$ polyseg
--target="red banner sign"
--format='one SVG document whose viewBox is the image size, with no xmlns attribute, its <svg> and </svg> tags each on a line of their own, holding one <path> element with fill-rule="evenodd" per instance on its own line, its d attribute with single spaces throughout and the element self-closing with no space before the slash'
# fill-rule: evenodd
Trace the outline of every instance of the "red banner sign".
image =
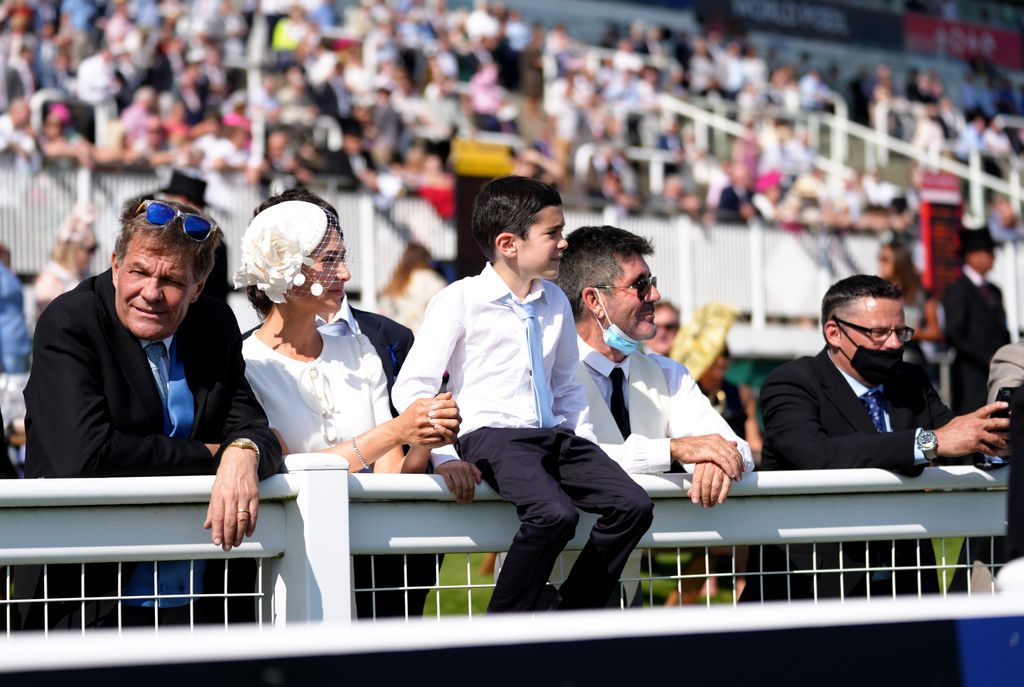
<svg viewBox="0 0 1024 687">
<path fill-rule="evenodd" d="M 908 51 L 938 56 L 965 59 L 982 58 L 998 65 L 1019 70 L 1022 66 L 1022 42 L 1020 33 L 986 26 L 946 20 L 928 16 L 907 13 L 904 18 L 905 46 Z"/>
</svg>

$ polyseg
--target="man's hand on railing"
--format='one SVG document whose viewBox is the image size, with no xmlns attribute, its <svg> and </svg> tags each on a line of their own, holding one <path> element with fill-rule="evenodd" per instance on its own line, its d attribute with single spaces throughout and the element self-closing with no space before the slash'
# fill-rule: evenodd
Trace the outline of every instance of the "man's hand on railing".
<svg viewBox="0 0 1024 687">
<path fill-rule="evenodd" d="M 734 442 L 728 440 L 717 434 L 670 439 L 670 458 L 683 464 L 695 464 L 712 463 L 717 465 L 731 479 L 740 480 L 744 470 L 742 455 Z"/>
<path fill-rule="evenodd" d="M 203 525 L 204 529 L 212 529 L 212 540 L 214 545 L 221 546 L 225 552 L 242 543 L 243 536 L 252 536 L 255 530 L 259 508 L 258 464 L 259 459 L 255 451 L 237 446 L 228 446 L 223 452 L 212 489 L 206 518 Z"/>
<path fill-rule="evenodd" d="M 475 486 L 481 482 L 481 472 L 475 465 L 461 460 L 450 460 L 436 467 L 435 473 L 442 475 L 448 488 L 453 493 L 458 503 L 467 503 L 473 500 L 475 493 Z"/>
<path fill-rule="evenodd" d="M 702 505 L 705 509 L 710 508 L 725 501 L 731 486 L 732 481 L 719 466 L 711 462 L 704 462 L 696 465 L 691 478 L 691 487 L 689 495 L 692 503 Z"/>
</svg>

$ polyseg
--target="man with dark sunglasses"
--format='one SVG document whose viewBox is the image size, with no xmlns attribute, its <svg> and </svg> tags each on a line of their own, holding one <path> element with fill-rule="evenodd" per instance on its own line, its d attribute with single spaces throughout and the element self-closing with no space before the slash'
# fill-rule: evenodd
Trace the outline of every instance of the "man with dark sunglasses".
<svg viewBox="0 0 1024 687">
<path fill-rule="evenodd" d="M 649 240 L 613 226 L 581 227 L 568 235 L 557 282 L 569 299 L 575 321 L 580 358 L 575 375 L 586 395 L 594 430 L 602 449 L 629 473 L 663 473 L 676 469 L 694 473 L 690 499 L 707 509 L 725 501 L 732 483 L 754 468 L 749 446 L 734 433 L 697 386 L 685 367 L 666 357 L 645 354 L 640 344 L 655 337 L 654 312 L 661 295 L 645 258 L 654 252 Z M 633 554 L 623 578 L 639 578 L 639 555 Z M 633 590 L 627 590 L 626 604 L 635 601 Z M 619 607 L 618 592 L 609 604 Z"/>
<path fill-rule="evenodd" d="M 903 346 L 915 333 L 905 324 L 901 289 L 876 276 L 858 275 L 838 281 L 823 297 L 821 317 L 825 347 L 817 356 L 797 359 L 779 366 L 765 380 L 760 394 L 765 424 L 762 470 L 858 468 L 882 468 L 917 477 L 931 461 L 978 452 L 1006 452 L 1008 420 L 991 416 L 1007 404 L 994 403 L 957 417 L 941 402 L 922 369 L 902 361 Z M 864 595 L 869 581 L 863 571 L 851 573 L 796 576 L 788 581 L 792 588 L 776 590 L 781 597 Z M 818 544 L 814 552 L 809 545 L 789 545 L 790 565 L 794 570 L 809 570 L 816 555 L 818 569 L 839 566 L 838 546 Z M 864 567 L 864 542 L 844 546 L 844 568 Z M 916 573 L 906 576 L 906 590 L 897 579 L 897 591 L 916 591 Z M 891 593 L 892 580 L 887 579 L 873 593 Z M 788 583 L 784 576 L 768 577 L 765 585 Z M 916 547 L 903 553 L 915 554 Z"/>
<path fill-rule="evenodd" d="M 167 185 L 148 196 L 157 200 L 170 200 L 194 207 L 208 215 L 206 200 L 207 181 L 174 169 Z M 229 282 L 228 271 L 228 252 L 223 236 L 215 251 L 214 265 L 202 293 L 225 302 L 233 288 Z"/>
<path fill-rule="evenodd" d="M 101 477 L 216 474 L 205 524 L 212 532 L 212 543 L 227 551 L 255 532 L 259 506 L 259 481 L 279 471 L 282 464 L 281 450 L 244 375 L 238 327 L 229 306 L 202 295 L 220 237 L 219 228 L 196 208 L 173 201 L 133 199 L 123 205 L 111 268 L 56 299 L 42 315 L 36 328 L 31 375 L 25 393 L 27 413 L 26 478 Z M 117 624 L 154 624 L 155 600 L 121 602 L 49 603 L 47 626 L 54 628 Z M 189 593 L 212 592 L 224 579 L 223 565 L 194 561 L 194 580 L 187 561 L 159 564 L 160 590 L 186 594 L 185 598 L 159 601 L 159 623 L 189 622 Z M 112 563 L 86 567 L 87 597 L 154 595 L 153 565 L 123 565 L 118 589 Z M 48 566 L 48 597 L 80 596 L 80 566 Z M 15 585 L 20 598 L 40 598 L 42 588 L 37 569 L 20 569 Z M 41 627 L 44 621 L 42 603 L 22 606 L 24 627 Z M 194 601 L 196 621 L 212 620 L 222 602 Z"/>
</svg>

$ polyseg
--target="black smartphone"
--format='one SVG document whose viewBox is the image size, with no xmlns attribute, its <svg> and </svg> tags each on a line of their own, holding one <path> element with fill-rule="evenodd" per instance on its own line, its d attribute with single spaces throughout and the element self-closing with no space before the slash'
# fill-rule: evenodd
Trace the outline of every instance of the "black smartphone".
<svg viewBox="0 0 1024 687">
<path fill-rule="evenodd" d="M 991 417 L 1002 418 L 1008 418 L 1010 414 L 1009 407 L 1013 394 L 1019 387 L 1001 387 L 998 391 L 995 400 L 1006 402 L 1008 405 L 1006 409 L 993 413 Z"/>
</svg>

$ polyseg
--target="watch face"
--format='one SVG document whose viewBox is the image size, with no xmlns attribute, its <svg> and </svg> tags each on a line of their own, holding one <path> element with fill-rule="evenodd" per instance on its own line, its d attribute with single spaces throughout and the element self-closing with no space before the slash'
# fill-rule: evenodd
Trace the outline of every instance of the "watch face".
<svg viewBox="0 0 1024 687">
<path fill-rule="evenodd" d="M 936 447 L 937 441 L 935 434 L 930 431 L 922 431 L 918 438 L 918 444 L 924 451 Z"/>
</svg>

